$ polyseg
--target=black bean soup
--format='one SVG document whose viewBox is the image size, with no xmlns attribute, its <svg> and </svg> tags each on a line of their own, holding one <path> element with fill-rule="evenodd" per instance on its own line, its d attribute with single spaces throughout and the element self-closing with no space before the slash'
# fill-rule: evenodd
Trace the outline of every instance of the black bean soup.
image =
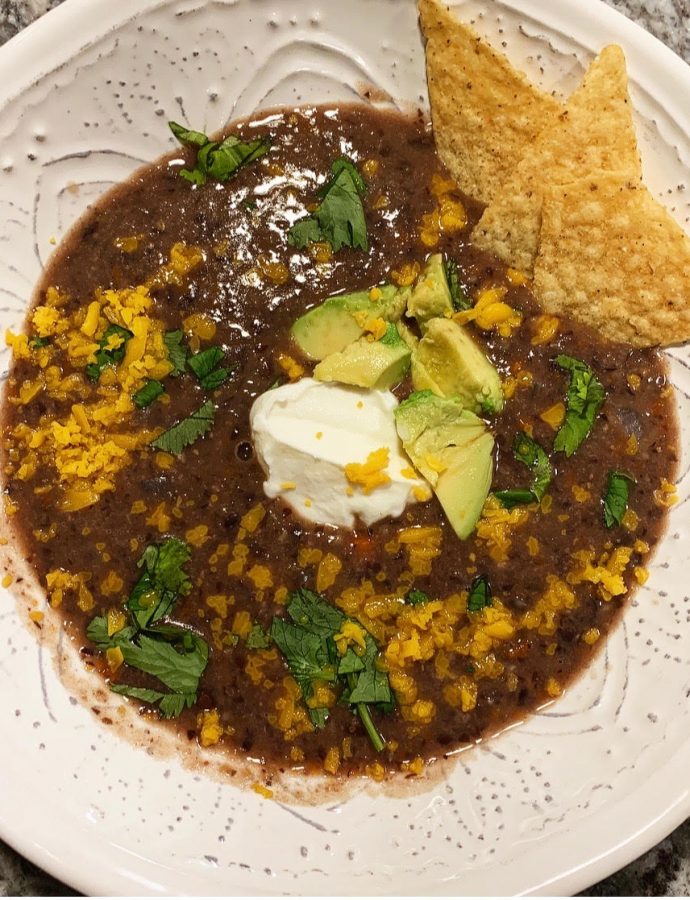
<svg viewBox="0 0 690 900">
<path fill-rule="evenodd" d="M 84 660 L 150 717 L 168 720 L 184 739 L 240 750 L 275 770 L 293 769 L 382 778 L 394 770 L 418 775 L 429 762 L 558 696 L 600 645 L 636 585 L 648 577 L 645 566 L 663 530 L 678 455 L 674 403 L 660 354 L 607 343 L 584 325 L 543 315 L 530 294 L 527 278 L 472 247 L 468 236 L 482 209 L 458 193 L 438 160 L 428 122 L 360 106 L 277 111 L 231 128 L 243 141 L 270 137 L 270 149 L 223 181 L 210 176 L 200 185 L 180 175 L 182 164 L 193 170 L 196 151 L 188 147 L 140 172 L 86 215 L 58 251 L 43 277 L 24 335 L 8 336 L 15 357 L 4 406 L 5 502 L 52 609 L 79 643 Z M 543 496 L 508 507 L 490 493 L 473 535 L 459 540 L 435 497 L 409 505 L 400 517 L 349 530 L 308 524 L 282 501 L 267 499 L 249 424 L 250 405 L 265 390 L 311 375 L 312 366 L 290 337 L 294 320 L 330 296 L 382 285 L 413 286 L 431 253 L 455 261 L 461 295 L 469 299 L 465 328 L 500 373 L 506 400 L 502 413 L 485 417 L 496 443 L 492 491 L 527 486 L 531 472 L 512 452 L 517 433 L 527 434 L 548 453 L 554 475 Z M 333 161 L 345 155 L 355 164 L 367 188 L 362 198 L 369 249 L 341 247 L 317 237 L 300 250 L 286 239 L 292 224 L 318 209 Z M 568 373 L 553 362 L 560 353 L 584 362 L 603 385 L 606 397 L 586 438 L 571 456 L 551 449 L 567 408 Z M 308 614 L 287 637 L 301 644 L 288 653 L 276 638 L 275 620 L 289 621 L 295 597 L 309 609 L 338 611 L 321 632 Z M 615 522 L 605 521 L 602 504 L 612 471 L 627 474 L 628 503 Z M 414 390 L 408 375 L 393 391 L 401 401 Z M 356 671 L 338 675 L 347 654 Z M 41 628 L 43 611 L 31 615 Z"/>
</svg>

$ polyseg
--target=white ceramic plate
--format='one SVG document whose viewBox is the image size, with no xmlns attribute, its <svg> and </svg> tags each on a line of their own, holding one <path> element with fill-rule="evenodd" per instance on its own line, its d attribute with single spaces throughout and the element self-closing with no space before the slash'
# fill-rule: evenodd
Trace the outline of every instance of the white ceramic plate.
<svg viewBox="0 0 690 900">
<path fill-rule="evenodd" d="M 319 806 L 280 804 L 187 770 L 175 759 L 164 761 L 117 738 L 76 701 L 16 612 L 11 594 L 3 592 L 0 619 L 0 835 L 28 857 L 82 891 L 99 894 L 354 893 L 573 893 L 617 869 L 664 837 L 690 813 L 688 782 L 690 655 L 684 636 L 690 615 L 686 577 L 689 561 L 688 434 L 684 431 L 681 497 L 648 581 L 595 664 L 560 701 L 494 740 L 461 754 L 442 781 L 415 796 L 396 798 L 359 789 L 350 799 Z M 375 83 L 402 107 L 426 103 L 422 50 L 413 0 L 117 0 L 70 0 L 0 50 L 0 329 L 20 326 L 32 288 L 53 245 L 87 204 L 113 183 L 172 147 L 165 120 L 175 118 L 212 132 L 230 119 L 273 104 L 354 99 L 363 83 Z M 488 37 L 504 42 L 509 56 L 545 87 L 569 91 L 597 49 L 614 40 L 626 49 L 647 181 L 687 227 L 686 182 L 690 157 L 690 70 L 661 44 L 595 0 L 471 2 L 459 6 Z M 671 366 L 683 420 L 688 421 L 689 353 L 678 351 Z"/>
</svg>

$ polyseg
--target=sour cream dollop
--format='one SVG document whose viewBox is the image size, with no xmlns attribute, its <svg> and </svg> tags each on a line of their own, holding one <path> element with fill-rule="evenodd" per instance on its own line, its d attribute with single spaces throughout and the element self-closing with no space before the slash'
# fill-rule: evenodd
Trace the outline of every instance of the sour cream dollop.
<svg viewBox="0 0 690 900">
<path fill-rule="evenodd" d="M 318 524 L 352 528 L 358 517 L 368 526 L 387 516 L 399 516 L 407 505 L 430 494 L 427 482 L 413 475 L 410 462 L 402 450 L 396 429 L 393 412 L 399 402 L 390 391 L 364 390 L 304 378 L 297 382 L 272 389 L 259 396 L 251 407 L 250 420 L 255 450 L 267 476 L 263 486 L 268 498 L 280 497 L 302 518 Z M 388 465 L 384 470 L 390 481 L 366 493 L 365 487 L 348 480 L 345 469 L 349 463 L 366 463 L 368 456 L 383 448 L 388 449 Z"/>
</svg>

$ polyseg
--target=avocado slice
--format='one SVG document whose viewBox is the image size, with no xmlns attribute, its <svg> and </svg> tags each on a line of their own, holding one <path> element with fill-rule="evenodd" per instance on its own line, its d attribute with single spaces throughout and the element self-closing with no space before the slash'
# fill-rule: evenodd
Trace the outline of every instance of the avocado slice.
<svg viewBox="0 0 690 900">
<path fill-rule="evenodd" d="M 368 290 L 330 297 L 318 306 L 310 310 L 295 321 L 291 329 L 292 337 L 306 357 L 313 360 L 321 360 L 330 355 L 342 351 L 366 332 L 353 315 L 364 311 L 369 318 L 382 318 L 389 322 L 396 322 L 403 315 L 411 289 L 397 287 L 393 285 L 383 285 L 376 289 L 380 296 L 373 301 Z"/>
<path fill-rule="evenodd" d="M 433 318 L 450 316 L 453 312 L 452 297 L 448 283 L 442 254 L 432 254 L 427 261 L 424 270 L 419 276 L 413 288 L 408 304 L 408 314 L 415 317 L 422 328 L 427 321 Z"/>
<path fill-rule="evenodd" d="M 464 540 L 472 534 L 480 517 L 491 486 L 493 471 L 493 452 L 494 441 L 492 435 L 487 432 L 466 446 L 453 448 L 453 453 L 447 469 L 441 474 L 434 490 L 452 527 L 460 539 Z"/>
<path fill-rule="evenodd" d="M 491 485 L 493 469 L 493 439 L 482 420 L 464 407 L 459 397 L 442 398 L 426 390 L 413 394 L 395 410 L 396 426 L 404 448 L 416 468 L 431 484 L 456 534 L 462 539 L 467 538 L 472 532 L 480 515 Z"/>
<path fill-rule="evenodd" d="M 415 350 L 419 343 L 419 339 L 410 327 L 406 323 L 403 318 L 402 318 L 395 323 L 398 333 L 402 339 L 407 345 L 411 351 Z"/>
<path fill-rule="evenodd" d="M 499 375 L 496 369 L 464 328 L 451 319 L 435 318 L 426 323 L 426 332 L 412 356 L 412 379 L 415 390 L 430 390 L 441 397 L 458 396 L 464 405 L 475 412 L 498 413 L 503 409 L 504 399 Z"/>
<path fill-rule="evenodd" d="M 381 390 L 389 389 L 401 381 L 409 369 L 411 352 L 404 340 L 400 337 L 395 324 L 389 323 L 386 333 L 379 341 L 371 341 L 366 337 L 362 337 L 350 344 L 343 350 L 329 355 L 315 367 L 314 376 L 317 380 L 326 382 L 335 381 L 350 385 Z"/>
<path fill-rule="evenodd" d="M 446 466 L 448 451 L 470 443 L 486 433 L 485 423 L 472 412 L 464 408 L 462 400 L 457 397 L 441 398 L 428 389 L 414 393 L 397 407 L 394 414 L 398 433 L 405 450 L 420 473 L 435 487 L 439 479 L 438 463 Z"/>
</svg>

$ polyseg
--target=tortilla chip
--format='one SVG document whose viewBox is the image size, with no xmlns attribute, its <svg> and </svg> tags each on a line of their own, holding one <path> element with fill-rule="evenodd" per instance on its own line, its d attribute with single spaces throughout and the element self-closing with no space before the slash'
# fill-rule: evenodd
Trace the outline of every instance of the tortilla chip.
<svg viewBox="0 0 690 900">
<path fill-rule="evenodd" d="M 421 28 L 426 40 L 427 77 L 436 147 L 439 155 L 461 190 L 484 203 L 489 203 L 537 135 L 563 109 L 558 101 L 534 87 L 523 74 L 512 67 L 505 56 L 496 52 L 469 27 L 459 21 L 437 0 L 419 0 Z"/>
<path fill-rule="evenodd" d="M 615 45 L 603 50 L 590 66 L 581 84 L 571 96 L 562 115 L 540 135 L 524 156 L 485 212 L 473 232 L 472 239 L 479 246 L 491 252 L 509 265 L 528 273 L 532 272 L 537 251 L 544 188 L 549 185 L 567 184 L 601 171 L 619 172 L 629 181 L 637 183 L 641 180 L 641 167 L 628 91 L 625 58 L 622 50 Z"/>
<path fill-rule="evenodd" d="M 547 312 L 557 315 L 567 315 L 591 326 L 608 339 L 640 347 L 677 344 L 690 339 L 690 239 L 662 205 L 640 183 L 630 183 L 625 173 L 603 173 L 568 185 L 545 189 L 540 242 L 535 268 L 534 293 Z"/>
</svg>

